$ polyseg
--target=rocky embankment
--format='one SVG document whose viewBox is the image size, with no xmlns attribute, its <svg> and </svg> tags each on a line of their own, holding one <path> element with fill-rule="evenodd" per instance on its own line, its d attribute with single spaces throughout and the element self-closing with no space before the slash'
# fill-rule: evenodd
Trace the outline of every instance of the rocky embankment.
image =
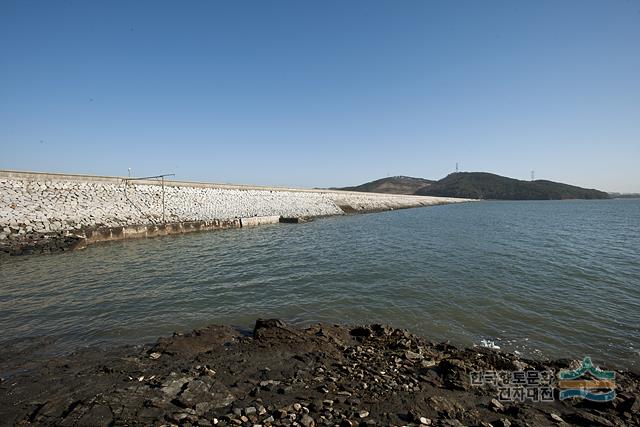
<svg viewBox="0 0 640 427">
<path fill-rule="evenodd" d="M 433 197 L 392 195 L 316 190 L 259 187 L 149 180 L 129 180 L 125 178 L 46 174 L 0 171 L 0 254 L 12 255 L 59 251 L 79 247 L 98 241 L 181 233 L 193 231 L 241 226 L 240 219 L 261 217 L 310 218 L 351 213 L 371 212 L 458 202 L 467 200 Z"/>
<path fill-rule="evenodd" d="M 33 366 L 24 354 L 12 354 L 25 366 L 16 366 L 0 384 L 0 425 L 122 426 L 126 425 L 235 426 L 355 426 L 384 425 L 463 426 L 546 426 L 551 425 L 616 426 L 640 425 L 639 376 L 628 372 L 618 372 L 616 379 L 617 398 L 611 403 L 599 403 L 577 400 L 555 400 L 548 402 L 500 402 L 495 387 L 471 385 L 470 373 L 474 371 L 555 371 L 572 366 L 572 361 L 536 362 L 484 349 L 459 349 L 447 344 L 436 344 L 403 330 L 377 325 L 350 327 L 320 324 L 306 329 L 292 328 L 277 320 L 257 321 L 253 334 L 243 334 L 228 326 L 213 326 L 187 334 L 160 339 L 153 347 L 88 350 Z"/>
</svg>

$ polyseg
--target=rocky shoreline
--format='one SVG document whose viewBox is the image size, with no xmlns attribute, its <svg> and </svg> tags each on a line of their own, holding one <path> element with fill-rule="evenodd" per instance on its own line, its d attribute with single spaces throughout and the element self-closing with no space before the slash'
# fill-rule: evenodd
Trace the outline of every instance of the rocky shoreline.
<svg viewBox="0 0 640 427">
<path fill-rule="evenodd" d="M 546 362 L 528 360 L 486 349 L 459 349 L 445 343 L 433 343 L 408 331 L 380 325 L 352 327 L 320 324 L 304 329 L 291 327 L 278 320 L 258 320 L 252 335 L 227 326 L 214 326 L 158 340 L 155 345 L 87 350 L 35 364 L 25 354 L 13 353 L 15 369 L 0 382 L 0 425 L 120 426 L 128 425 L 233 426 L 347 426 L 363 425 L 502 426 L 591 425 L 610 426 L 640 425 L 640 377 L 634 372 L 616 372 L 616 400 L 606 403 L 574 399 L 559 401 L 555 390 L 553 401 L 540 402 L 530 401 L 505 402 L 498 399 L 498 389 L 491 385 L 473 385 L 471 372 L 526 371 L 554 371 L 577 367 L 576 362 L 565 360 Z"/>
</svg>

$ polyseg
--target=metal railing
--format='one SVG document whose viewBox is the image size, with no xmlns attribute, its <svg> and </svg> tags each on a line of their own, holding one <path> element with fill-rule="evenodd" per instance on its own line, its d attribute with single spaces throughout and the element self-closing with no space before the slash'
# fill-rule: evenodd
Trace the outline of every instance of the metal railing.
<svg viewBox="0 0 640 427">
<path fill-rule="evenodd" d="M 125 183 L 125 196 L 130 203 L 132 203 L 142 214 L 142 210 L 138 207 L 133 202 L 128 196 L 126 192 L 126 185 L 131 181 L 150 180 L 157 179 L 161 179 L 161 184 L 162 192 L 161 190 L 162 198 L 162 223 L 166 225 L 165 206 L 165 188 L 164 183 L 165 177 L 175 176 L 175 174 L 161 174 L 163 175 L 149 176 L 145 177 L 127 178 L 123 178 L 123 182 Z M 152 222 L 156 222 L 152 218 L 146 215 Z"/>
</svg>

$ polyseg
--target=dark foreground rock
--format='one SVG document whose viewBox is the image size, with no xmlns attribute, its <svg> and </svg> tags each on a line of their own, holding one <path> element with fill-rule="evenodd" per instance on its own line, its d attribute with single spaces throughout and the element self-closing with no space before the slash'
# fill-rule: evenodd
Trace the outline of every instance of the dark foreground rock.
<svg viewBox="0 0 640 427">
<path fill-rule="evenodd" d="M 78 236 L 59 232 L 53 232 L 49 233 L 32 233 L 28 235 L 19 235 L 13 236 L 9 239 L 0 240 L 0 257 L 6 256 L 29 255 L 52 253 L 68 251 L 84 247 L 84 239 Z"/>
<path fill-rule="evenodd" d="M 495 426 L 545 426 L 549 425 L 612 426 L 640 425 L 639 376 L 628 372 L 618 372 L 616 378 L 617 397 L 613 402 L 599 403 L 575 400 L 556 400 L 549 402 L 499 402 L 497 388 L 490 386 L 473 386 L 470 381 L 471 371 L 557 370 L 570 367 L 571 361 L 544 363 L 486 350 L 458 349 L 450 345 L 431 343 L 406 331 L 379 325 L 352 328 L 332 325 L 319 325 L 304 329 L 292 328 L 277 320 L 259 320 L 252 336 L 245 336 L 228 326 L 214 326 L 183 335 L 160 339 L 156 345 L 142 348 L 120 348 L 112 350 L 88 350 L 33 367 L 29 361 L 23 361 L 29 369 L 21 373 L 15 370 L 0 382 L 0 425 L 112 426 L 138 425 L 227 426 L 311 426 L 406 425 L 457 426 L 466 425 Z"/>
</svg>

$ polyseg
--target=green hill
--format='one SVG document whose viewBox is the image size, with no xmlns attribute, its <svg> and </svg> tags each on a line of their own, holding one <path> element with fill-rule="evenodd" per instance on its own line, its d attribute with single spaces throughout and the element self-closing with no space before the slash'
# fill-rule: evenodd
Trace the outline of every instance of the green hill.
<svg viewBox="0 0 640 427">
<path fill-rule="evenodd" d="M 368 192 L 394 194 L 402 194 L 413 195 L 420 189 L 427 187 L 433 183 L 434 181 L 421 178 L 417 178 L 404 176 L 396 176 L 375 180 L 358 186 L 338 188 L 331 188 L 334 189 L 348 191 Z"/>
<path fill-rule="evenodd" d="M 519 180 L 483 172 L 462 172 L 453 173 L 438 181 L 404 176 L 398 176 L 379 179 L 357 186 L 338 188 L 332 188 L 340 190 L 394 194 L 408 194 L 449 197 L 506 200 L 551 200 L 574 199 L 606 199 L 612 197 L 607 193 L 593 189 L 587 189 L 571 185 L 544 180 L 527 181 Z"/>
<path fill-rule="evenodd" d="M 442 179 L 426 187 L 419 189 L 414 193 L 419 195 L 487 199 L 510 200 L 550 200 L 573 199 L 606 199 L 610 197 L 607 193 L 593 189 L 587 189 L 575 186 L 544 180 L 526 181 L 509 178 L 489 173 L 479 172 L 463 172 L 459 173 L 453 173 Z"/>
</svg>

